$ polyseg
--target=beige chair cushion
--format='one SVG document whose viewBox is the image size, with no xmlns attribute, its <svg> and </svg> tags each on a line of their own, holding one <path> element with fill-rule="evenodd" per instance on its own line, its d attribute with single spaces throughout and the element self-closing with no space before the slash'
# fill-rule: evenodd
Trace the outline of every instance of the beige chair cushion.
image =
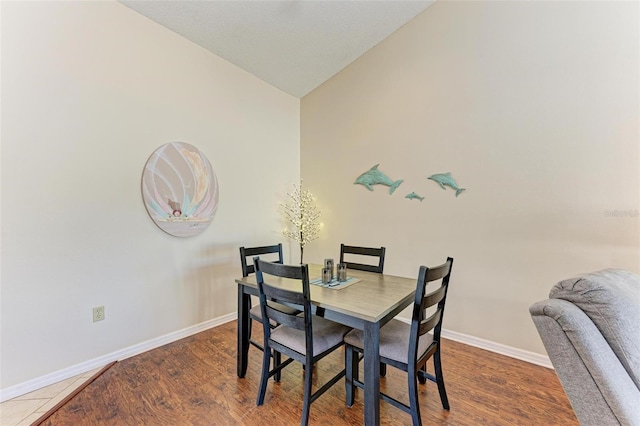
<svg viewBox="0 0 640 426">
<path fill-rule="evenodd" d="M 408 354 L 410 330 L 410 325 L 398 320 L 393 319 L 380 329 L 380 356 L 406 364 L 408 363 Z M 362 331 L 354 329 L 344 337 L 345 343 L 361 349 L 364 347 Z M 420 338 L 418 346 L 418 358 L 427 351 L 428 348 L 433 341 L 433 337 L 429 332 Z"/>
<path fill-rule="evenodd" d="M 319 355 L 342 342 L 344 337 L 352 328 L 319 317 L 313 316 L 312 320 L 313 338 L 313 356 Z M 271 332 L 271 340 L 290 348 L 299 353 L 306 354 L 305 331 L 291 328 L 286 326 L 280 325 Z"/>
</svg>

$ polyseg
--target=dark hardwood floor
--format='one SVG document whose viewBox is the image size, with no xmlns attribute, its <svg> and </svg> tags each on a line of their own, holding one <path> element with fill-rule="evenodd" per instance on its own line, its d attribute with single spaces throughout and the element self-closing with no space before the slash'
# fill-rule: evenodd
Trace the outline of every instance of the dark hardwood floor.
<svg viewBox="0 0 640 426">
<path fill-rule="evenodd" d="M 240 380 L 236 375 L 236 325 L 234 321 L 122 361 L 115 364 L 41 424 L 49 425 L 294 425 L 300 422 L 304 372 L 296 362 L 285 369 L 280 383 L 269 382 L 264 405 L 258 408 L 255 403 L 260 375 L 262 352 L 251 346 L 247 376 Z M 578 423 L 554 371 L 445 339 L 442 348 L 443 371 L 451 408 L 450 413 L 442 409 L 436 385 L 430 382 L 420 386 L 420 401 L 423 424 L 464 425 L 574 425 Z M 358 389 L 354 407 L 345 407 L 345 382 L 341 381 L 311 405 L 310 425 L 358 425 L 363 423 L 363 393 Z M 406 374 L 389 367 L 387 377 L 381 380 L 381 390 L 407 401 Z M 320 385 L 334 372 L 343 367 L 343 350 L 319 362 L 313 380 Z M 381 425 L 407 425 L 411 423 L 410 416 L 381 400 Z M 261 329 L 254 324 L 254 336 L 261 337 Z"/>
</svg>

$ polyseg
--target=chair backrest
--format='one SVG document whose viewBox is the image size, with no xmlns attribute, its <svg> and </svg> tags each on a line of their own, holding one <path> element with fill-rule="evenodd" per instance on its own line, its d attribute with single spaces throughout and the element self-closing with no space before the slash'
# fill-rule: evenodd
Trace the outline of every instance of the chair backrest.
<svg viewBox="0 0 640 426">
<path fill-rule="evenodd" d="M 259 257 L 254 257 L 254 266 L 259 293 L 261 310 L 263 317 L 289 327 L 305 331 L 306 337 L 307 354 L 312 354 L 313 343 L 312 336 L 311 309 L 308 264 L 297 266 L 274 263 L 260 260 Z M 301 291 L 289 290 L 265 282 L 265 275 L 299 280 L 301 284 Z M 300 316 L 295 313 L 279 311 L 274 305 L 267 304 L 267 301 L 272 301 L 295 308 L 304 313 Z M 263 321 L 264 327 L 265 339 L 269 338 L 271 330 L 267 325 L 270 321 Z"/>
<path fill-rule="evenodd" d="M 240 256 L 243 278 L 255 272 L 253 261 L 253 257 L 271 254 L 277 254 L 277 259 L 273 262 L 281 264 L 283 263 L 283 258 L 282 243 L 276 245 L 256 247 L 240 247 Z M 250 262 L 246 262 L 248 258 Z"/>
<path fill-rule="evenodd" d="M 383 273 L 386 247 L 375 248 L 369 247 L 350 246 L 341 243 L 340 254 L 340 263 L 346 263 L 348 269 L 352 269 L 372 272 Z M 377 265 L 373 265 L 354 262 L 345 261 L 345 254 L 361 255 L 364 256 L 377 257 L 378 259 Z"/>
<path fill-rule="evenodd" d="M 433 330 L 433 341 L 439 344 L 443 317 L 445 306 L 448 288 L 453 262 L 453 258 L 449 257 L 445 263 L 432 269 L 422 265 L 420 269 L 414 301 L 409 346 L 409 363 L 416 362 L 419 337 Z M 427 294 L 425 294 L 428 283 L 439 281 L 438 287 Z M 435 310 L 427 318 L 427 310 L 435 306 Z"/>
</svg>

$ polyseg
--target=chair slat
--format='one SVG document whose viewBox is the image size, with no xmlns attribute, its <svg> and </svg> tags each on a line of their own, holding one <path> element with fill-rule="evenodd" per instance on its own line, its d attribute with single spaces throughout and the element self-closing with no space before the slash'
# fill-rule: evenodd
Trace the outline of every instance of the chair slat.
<svg viewBox="0 0 640 426">
<path fill-rule="evenodd" d="M 293 279 L 302 280 L 304 276 L 303 270 L 308 268 L 306 264 L 300 266 L 286 265 L 275 263 L 263 262 L 261 271 L 265 274 L 286 278 Z"/>
<path fill-rule="evenodd" d="M 443 284 L 442 286 L 425 296 L 422 300 L 421 304 L 421 308 L 424 309 L 428 308 L 440 302 L 445 296 L 446 288 Z"/>
<path fill-rule="evenodd" d="M 297 305 L 304 305 L 305 299 L 303 293 L 288 290 L 270 285 L 266 283 L 263 283 L 265 296 L 270 299 L 278 302 L 279 303 L 285 303 Z"/>
<path fill-rule="evenodd" d="M 442 317 L 442 311 L 440 310 L 435 311 L 430 317 L 420 322 L 418 330 L 418 335 L 421 336 L 433 330 L 438 323 Z"/>
<path fill-rule="evenodd" d="M 348 253 L 362 255 L 374 256 L 379 257 L 382 253 L 382 248 L 357 247 L 359 246 L 349 246 L 343 245 L 343 253 Z"/>
<path fill-rule="evenodd" d="M 379 273 L 380 268 L 378 266 L 362 264 L 358 263 L 346 262 L 342 262 L 340 263 L 345 263 L 347 267 L 347 269 L 364 271 L 369 272 Z"/>
<path fill-rule="evenodd" d="M 427 282 L 432 282 L 443 278 L 448 275 L 451 269 L 451 263 L 447 262 L 439 266 L 432 268 L 428 268 L 427 272 L 426 277 Z"/>
<path fill-rule="evenodd" d="M 282 312 L 267 305 L 266 307 L 268 319 L 269 318 L 273 320 L 280 324 L 293 328 L 300 330 L 304 330 L 305 326 L 304 317 L 299 316 Z"/>
</svg>

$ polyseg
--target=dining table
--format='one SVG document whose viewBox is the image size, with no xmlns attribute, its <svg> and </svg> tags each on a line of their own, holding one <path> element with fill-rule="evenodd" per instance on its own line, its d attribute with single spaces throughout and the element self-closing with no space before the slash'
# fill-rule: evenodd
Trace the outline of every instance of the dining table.
<svg viewBox="0 0 640 426">
<path fill-rule="evenodd" d="M 413 302 L 416 286 L 416 279 L 349 269 L 346 275 L 354 282 L 343 287 L 331 288 L 310 284 L 310 292 L 313 314 L 363 331 L 364 337 L 364 425 L 380 425 L 380 371 L 379 340 L 380 328 Z M 236 279 L 238 285 L 237 376 L 243 379 L 247 370 L 249 352 L 251 295 L 259 295 L 255 275 Z M 272 285 L 280 286 L 287 289 L 301 291 L 300 280 L 292 280 L 276 277 L 266 276 L 265 281 Z M 309 277 L 312 282 L 321 275 L 323 265 L 309 264 Z"/>
</svg>

